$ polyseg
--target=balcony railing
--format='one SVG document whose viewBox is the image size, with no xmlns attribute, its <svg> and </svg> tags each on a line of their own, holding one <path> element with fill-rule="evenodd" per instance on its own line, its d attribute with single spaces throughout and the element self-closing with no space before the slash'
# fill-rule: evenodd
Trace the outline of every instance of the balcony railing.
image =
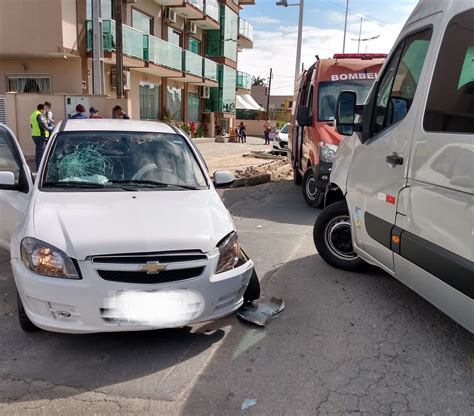
<svg viewBox="0 0 474 416">
<path fill-rule="evenodd" d="M 219 22 L 219 5 L 217 0 L 206 0 L 205 3 L 205 14 L 214 20 L 218 22 Z"/>
<path fill-rule="evenodd" d="M 203 63 L 202 56 L 196 54 L 190 51 L 185 50 L 184 53 L 184 67 L 183 69 L 186 73 L 200 77 L 202 77 L 203 69 Z"/>
<path fill-rule="evenodd" d="M 203 58 L 204 68 L 204 78 L 208 79 L 209 80 L 217 81 L 217 63 L 207 58 Z"/>
<path fill-rule="evenodd" d="M 201 11 L 204 11 L 204 0 L 185 0 L 187 1 L 185 2 L 190 4 Z"/>
<path fill-rule="evenodd" d="M 239 35 L 243 36 L 253 42 L 254 33 L 254 29 L 252 25 L 247 21 L 244 19 L 240 18 L 239 21 Z"/>
<path fill-rule="evenodd" d="M 237 71 L 236 82 L 236 87 L 250 90 L 252 82 L 251 81 L 251 76 L 250 74 L 239 71 Z"/>
<path fill-rule="evenodd" d="M 126 55 L 143 60 L 144 56 L 143 39 L 144 34 L 139 30 L 126 25 L 122 25 L 123 49 L 123 53 Z"/>
<path fill-rule="evenodd" d="M 151 35 L 144 35 L 143 41 L 144 47 L 144 60 L 175 70 L 181 71 L 183 66 L 183 57 L 182 48 Z"/>
</svg>

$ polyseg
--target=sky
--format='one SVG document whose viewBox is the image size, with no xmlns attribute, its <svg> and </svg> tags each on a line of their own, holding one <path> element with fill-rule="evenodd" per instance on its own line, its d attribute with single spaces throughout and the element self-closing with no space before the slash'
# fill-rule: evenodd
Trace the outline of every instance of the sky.
<svg viewBox="0 0 474 416">
<path fill-rule="evenodd" d="M 244 6 L 240 15 L 254 26 L 254 49 L 245 49 L 239 53 L 238 70 L 257 76 L 268 79 L 270 68 L 273 68 L 271 95 L 292 95 L 295 69 L 299 7 L 276 7 L 276 0 L 256 0 L 256 6 Z M 360 52 L 377 53 L 389 53 L 399 33 L 418 0 L 349 0 L 348 22 L 346 40 L 346 53 L 357 53 L 358 42 L 351 40 L 359 37 L 360 22 L 362 17 L 361 39 L 378 36 L 377 39 L 360 43 Z M 342 53 L 346 0 L 304 0 L 304 19 L 301 61 L 307 69 L 315 60 L 315 55 L 319 55 L 320 59 L 330 57 L 335 53 Z M 289 5 L 300 0 L 288 0 Z"/>
</svg>

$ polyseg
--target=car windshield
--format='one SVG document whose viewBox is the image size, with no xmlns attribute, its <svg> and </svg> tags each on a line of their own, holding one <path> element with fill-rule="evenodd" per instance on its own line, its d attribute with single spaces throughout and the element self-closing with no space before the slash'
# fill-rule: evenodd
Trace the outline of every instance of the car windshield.
<svg viewBox="0 0 474 416">
<path fill-rule="evenodd" d="M 357 104 L 363 104 L 373 84 L 373 80 L 356 80 L 358 81 L 336 82 L 320 82 L 318 87 L 319 89 L 318 116 L 318 121 L 333 121 L 335 117 L 335 109 L 337 100 L 339 93 L 346 90 L 357 92 Z"/>
<path fill-rule="evenodd" d="M 281 130 L 280 131 L 281 133 L 288 134 L 289 128 L 289 124 L 285 124 Z"/>
<path fill-rule="evenodd" d="M 163 188 L 168 189 L 202 189 L 207 188 L 206 178 L 189 145 L 181 135 L 173 134 L 138 132 L 102 132 L 61 132 L 56 138 L 47 160 L 42 183 L 42 188 L 47 188 L 116 189 L 126 190 Z"/>
</svg>

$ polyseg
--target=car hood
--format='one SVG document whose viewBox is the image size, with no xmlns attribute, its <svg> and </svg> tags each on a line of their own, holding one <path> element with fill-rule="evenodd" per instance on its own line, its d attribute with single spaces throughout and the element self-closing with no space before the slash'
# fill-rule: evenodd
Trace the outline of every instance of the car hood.
<svg viewBox="0 0 474 416">
<path fill-rule="evenodd" d="M 188 250 L 199 250 L 206 252 L 212 250 L 223 237 L 235 229 L 229 213 L 214 189 L 194 191 L 168 190 L 133 192 L 39 192 L 35 201 L 34 216 L 34 237 L 58 247 L 72 257 L 81 260 L 91 255 Z"/>
<path fill-rule="evenodd" d="M 288 134 L 284 133 L 279 132 L 281 133 L 278 134 L 280 138 L 282 141 L 286 141 L 287 143 L 288 139 Z"/>
</svg>

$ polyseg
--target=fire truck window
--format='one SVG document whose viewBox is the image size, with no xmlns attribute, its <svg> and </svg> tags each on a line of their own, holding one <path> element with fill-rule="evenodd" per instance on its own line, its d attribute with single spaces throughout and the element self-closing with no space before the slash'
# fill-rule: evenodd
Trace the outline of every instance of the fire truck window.
<svg viewBox="0 0 474 416">
<path fill-rule="evenodd" d="M 474 31 L 472 23 L 474 19 L 474 10 L 471 9 L 454 17 L 448 25 L 441 46 L 428 98 L 424 120 L 424 127 L 426 131 L 464 133 L 474 133 Z"/>
<path fill-rule="evenodd" d="M 432 33 L 431 29 L 417 33 L 407 38 L 400 46 L 395 53 L 390 64 L 380 80 L 377 94 L 375 110 L 373 118 L 373 124 L 372 133 L 377 134 L 392 124 L 402 120 L 408 112 L 414 99 L 419 80 L 428 49 Z M 403 111 L 394 111 L 394 102 L 398 109 L 403 108 Z"/>
</svg>

